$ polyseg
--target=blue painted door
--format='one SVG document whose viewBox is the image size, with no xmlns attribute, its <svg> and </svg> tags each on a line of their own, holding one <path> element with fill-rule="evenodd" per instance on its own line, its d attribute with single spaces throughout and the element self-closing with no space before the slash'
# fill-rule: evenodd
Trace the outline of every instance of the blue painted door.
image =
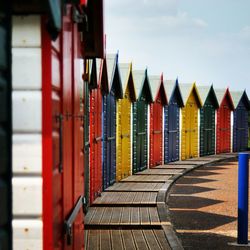
<svg viewBox="0 0 250 250">
<path fill-rule="evenodd" d="M 234 152 L 238 152 L 247 150 L 248 146 L 248 112 L 242 102 L 240 102 L 238 106 L 234 112 L 234 118 L 233 137 L 233 150 Z"/>
<path fill-rule="evenodd" d="M 115 95 L 113 91 L 111 91 L 110 94 L 106 95 L 103 96 L 103 189 L 105 189 L 111 185 L 115 183 L 116 173 L 116 100 Z"/>
<path fill-rule="evenodd" d="M 177 103 L 173 98 L 167 107 L 166 105 L 164 109 L 165 122 L 164 127 L 165 127 L 164 140 L 164 162 L 166 163 L 174 161 L 177 161 L 179 158 L 179 108 Z"/>
</svg>

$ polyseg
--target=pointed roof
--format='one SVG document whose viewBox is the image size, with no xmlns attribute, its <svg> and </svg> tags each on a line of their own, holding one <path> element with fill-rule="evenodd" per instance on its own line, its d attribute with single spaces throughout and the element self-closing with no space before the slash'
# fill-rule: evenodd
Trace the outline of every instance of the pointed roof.
<svg viewBox="0 0 250 250">
<path fill-rule="evenodd" d="M 148 84 L 148 89 L 149 87 L 148 94 L 147 92 L 149 98 L 148 98 L 151 103 L 153 100 L 152 92 L 151 89 L 148 78 L 147 74 L 147 70 L 134 70 L 132 71 L 134 83 L 135 89 L 135 96 L 137 101 L 140 97 L 145 84 Z"/>
<path fill-rule="evenodd" d="M 132 91 L 131 96 L 131 97 L 135 97 L 135 89 L 134 82 L 132 74 L 132 63 L 119 63 L 118 66 L 120 74 L 122 87 L 122 98 L 124 98 L 125 94 L 126 91 L 129 84 L 131 83 L 133 85 L 129 86 L 132 88 L 130 90 Z"/>
<path fill-rule="evenodd" d="M 97 80 L 97 84 L 101 89 L 104 93 L 108 93 L 109 91 L 108 87 L 109 88 L 107 76 L 106 58 L 102 59 L 96 59 L 96 64 Z"/>
<path fill-rule="evenodd" d="M 116 92 L 116 96 L 121 97 L 122 95 L 122 90 L 120 74 L 118 68 L 118 54 L 107 54 L 106 57 L 107 76 L 108 82 L 109 92 L 110 92 L 113 86 L 113 84 L 115 79 L 119 82 L 115 83 L 119 85 L 118 86 L 114 86 L 117 91 Z"/>
<path fill-rule="evenodd" d="M 160 76 L 156 75 L 152 76 L 152 75 L 148 77 L 152 93 L 153 101 L 154 103 L 156 100 L 160 90 L 162 89 L 163 92 L 162 95 L 163 93 L 163 103 L 166 104 L 167 104 L 167 97 L 165 89 L 163 83 L 163 79 L 162 75 Z M 162 85 L 162 88 L 161 87 Z"/>
<path fill-rule="evenodd" d="M 202 101 L 197 88 L 196 85 L 195 81 L 194 83 L 182 83 L 178 84 L 180 85 L 181 94 L 184 102 L 184 106 L 186 105 L 189 97 L 192 92 L 194 92 L 197 98 L 198 105 L 200 108 L 203 104 L 202 105 Z"/>
<path fill-rule="evenodd" d="M 178 95 L 177 102 L 179 106 L 179 107 L 183 107 L 184 106 L 184 102 L 181 94 L 180 87 L 178 81 L 178 79 L 174 80 L 166 80 L 164 81 L 164 85 L 168 101 L 169 103 L 177 90 L 177 97 Z"/>
<path fill-rule="evenodd" d="M 203 105 L 204 105 L 206 101 L 210 94 L 211 95 L 212 95 L 214 107 L 215 108 L 217 109 L 219 107 L 219 103 L 213 87 L 213 85 L 197 85 L 197 88 L 199 92 Z"/>
<path fill-rule="evenodd" d="M 97 83 L 98 85 L 97 81 L 98 77 L 96 69 L 96 59 L 88 59 L 87 63 L 88 71 L 88 77 L 89 87 L 92 89 L 97 88 Z"/>
<path fill-rule="evenodd" d="M 215 90 L 216 96 L 220 107 L 222 103 L 224 99 L 224 98 L 228 97 L 229 101 L 229 105 L 230 104 L 232 110 L 234 109 L 234 105 L 230 92 L 229 93 L 229 88 L 217 89 L 217 87 Z"/>
<path fill-rule="evenodd" d="M 250 110 L 250 105 L 248 97 L 246 92 L 245 90 L 243 91 L 230 91 L 233 102 L 235 108 L 237 108 L 238 105 L 243 98 L 243 100 L 244 104 L 248 110 L 249 108 Z"/>
</svg>

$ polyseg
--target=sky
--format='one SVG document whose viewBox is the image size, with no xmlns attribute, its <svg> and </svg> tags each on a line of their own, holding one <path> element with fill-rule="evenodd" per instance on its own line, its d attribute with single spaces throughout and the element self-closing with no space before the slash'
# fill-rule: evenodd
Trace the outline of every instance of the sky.
<svg viewBox="0 0 250 250">
<path fill-rule="evenodd" d="M 178 78 L 179 82 L 186 83 L 196 82 L 203 85 L 213 84 L 215 88 L 223 88 L 228 87 L 232 90 L 242 90 L 246 89 L 250 99 L 250 0 L 125 0 L 105 0 L 105 21 L 106 47 L 107 53 L 114 53 L 119 51 L 119 62 L 133 62 L 133 69 L 145 69 L 147 66 L 149 75 L 159 75 L 163 73 L 164 79 L 169 80 Z"/>
</svg>

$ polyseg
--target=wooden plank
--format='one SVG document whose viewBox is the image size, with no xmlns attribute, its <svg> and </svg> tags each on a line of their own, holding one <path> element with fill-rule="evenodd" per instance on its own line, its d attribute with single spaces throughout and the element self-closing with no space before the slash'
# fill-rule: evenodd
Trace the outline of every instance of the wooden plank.
<svg viewBox="0 0 250 250">
<path fill-rule="evenodd" d="M 120 224 L 121 217 L 122 215 L 123 207 L 118 207 L 115 209 L 113 209 L 113 213 L 110 221 L 110 224 Z"/>
<path fill-rule="evenodd" d="M 175 161 L 177 162 L 171 162 L 167 164 L 169 165 L 195 165 L 191 162 L 185 161 Z"/>
<path fill-rule="evenodd" d="M 112 249 L 115 250 L 123 250 L 124 248 L 123 244 L 122 239 L 121 231 L 119 230 L 111 230 L 111 239 Z"/>
<path fill-rule="evenodd" d="M 146 240 L 148 244 L 149 248 L 150 249 L 154 250 L 159 249 L 161 249 L 159 244 L 152 230 L 143 230 L 143 233 Z"/>
<path fill-rule="evenodd" d="M 157 192 L 163 184 L 164 183 L 118 183 L 117 185 L 115 184 L 111 187 L 110 187 L 106 190 L 107 192 L 111 191 L 126 192 L 130 191 L 131 192 L 139 192 L 137 191 L 146 192 Z"/>
<path fill-rule="evenodd" d="M 145 192 L 144 192 L 142 197 L 141 204 L 148 204 L 149 198 L 150 200 L 151 193 L 147 192 L 149 193 Z"/>
<path fill-rule="evenodd" d="M 107 207 L 106 206 L 105 211 L 101 220 L 100 224 L 109 224 L 113 213 L 113 207 Z"/>
<path fill-rule="evenodd" d="M 108 230 L 100 230 L 100 249 L 105 250 L 111 249 L 110 231 Z"/>
<path fill-rule="evenodd" d="M 191 169 L 195 166 L 191 165 L 187 165 L 182 164 L 178 165 L 163 165 L 155 167 L 157 169 Z"/>
<path fill-rule="evenodd" d="M 124 207 L 123 210 L 121 219 L 120 223 L 122 224 L 129 225 L 130 223 L 130 207 Z"/>
<path fill-rule="evenodd" d="M 140 208 L 138 207 L 131 207 L 131 224 L 135 225 L 139 225 L 140 223 Z"/>
<path fill-rule="evenodd" d="M 102 221 L 102 216 L 104 215 L 106 207 L 96 207 L 96 209 L 95 207 L 96 211 L 94 215 L 91 220 L 86 222 L 85 220 L 85 224 L 87 225 L 88 224 L 96 224 L 94 225 L 100 224 L 101 219 Z"/>
<path fill-rule="evenodd" d="M 142 172 L 138 173 L 135 174 L 137 175 L 173 175 L 177 173 L 181 173 L 184 171 L 181 169 L 161 169 L 157 168 L 159 169 L 148 169 Z"/>
<path fill-rule="evenodd" d="M 148 207 L 148 210 L 150 218 L 150 224 L 153 225 L 160 225 L 160 222 L 158 214 L 157 209 L 156 207 Z"/>
<path fill-rule="evenodd" d="M 135 175 L 133 179 L 124 179 L 120 182 L 163 182 L 163 183 L 167 180 L 171 178 L 172 175 L 162 175 L 164 176 L 158 175 L 147 175 L 144 174 L 140 175 Z"/>
<path fill-rule="evenodd" d="M 89 224 L 94 216 L 95 216 L 96 210 L 96 208 L 95 207 L 91 208 L 93 207 L 89 208 L 89 209 L 84 219 L 84 223 L 87 224 Z"/>
<path fill-rule="evenodd" d="M 95 249 L 100 249 L 100 230 L 89 230 L 88 235 L 89 233 L 88 242 L 88 246 L 87 244 L 86 249 L 90 249 L 88 250 Z"/>
<path fill-rule="evenodd" d="M 142 225 L 149 225 L 150 223 L 150 219 L 149 212 L 147 207 L 140 207 L 140 220 Z"/>
<path fill-rule="evenodd" d="M 166 237 L 163 230 L 159 229 L 154 229 L 153 231 L 157 240 L 159 244 L 161 249 L 167 250 L 171 250 L 170 246 L 169 245 Z"/>
<path fill-rule="evenodd" d="M 135 242 L 137 249 L 145 250 L 143 249 L 149 249 L 145 240 L 142 230 L 132 230 L 132 233 L 135 240 Z"/>
<path fill-rule="evenodd" d="M 121 231 L 122 235 L 123 241 L 125 248 L 125 249 L 130 250 L 136 249 L 135 243 L 133 238 L 132 231 L 130 230 L 123 230 Z"/>
</svg>

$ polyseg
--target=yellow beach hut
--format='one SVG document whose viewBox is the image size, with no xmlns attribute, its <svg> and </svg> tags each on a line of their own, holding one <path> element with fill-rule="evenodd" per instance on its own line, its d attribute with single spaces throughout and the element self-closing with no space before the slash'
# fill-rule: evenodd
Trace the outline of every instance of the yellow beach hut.
<svg viewBox="0 0 250 250">
<path fill-rule="evenodd" d="M 130 175 L 132 171 L 131 166 L 131 111 L 132 107 L 131 105 L 134 100 L 135 102 L 135 91 L 133 78 L 132 73 L 132 63 L 119 63 L 119 68 L 122 86 L 122 99 L 119 99 L 117 103 L 117 145 L 117 156 L 116 163 L 117 161 L 116 176 L 116 180 L 118 181 Z"/>
<path fill-rule="evenodd" d="M 183 160 L 190 158 L 198 157 L 199 153 L 198 142 L 199 131 L 198 126 L 198 114 L 199 108 L 203 105 L 195 83 L 192 84 L 180 84 L 180 88 L 182 97 L 184 101 L 184 106 L 181 110 L 181 153 L 180 157 L 182 161 Z"/>
</svg>

